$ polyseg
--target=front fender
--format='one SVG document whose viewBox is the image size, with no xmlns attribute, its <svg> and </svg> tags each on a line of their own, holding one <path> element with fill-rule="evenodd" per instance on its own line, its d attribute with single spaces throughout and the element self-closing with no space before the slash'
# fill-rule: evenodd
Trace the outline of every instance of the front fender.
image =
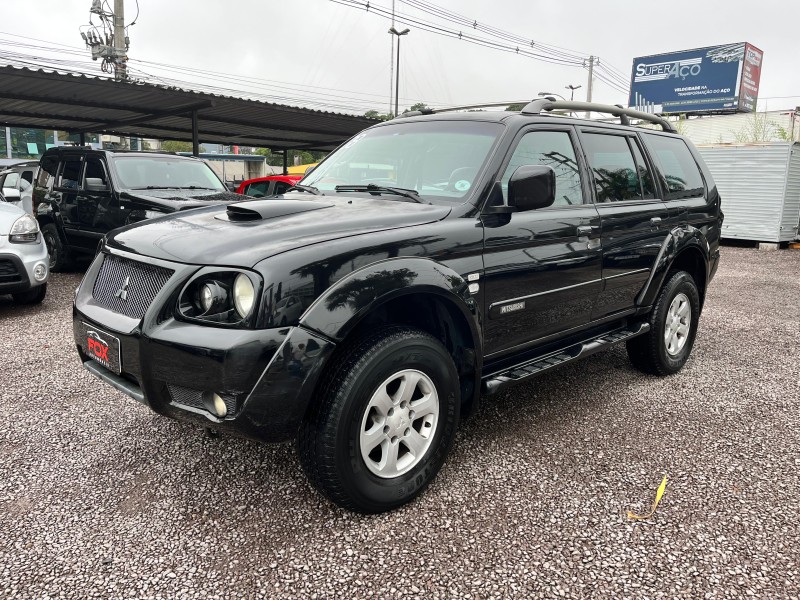
<svg viewBox="0 0 800 600">
<path fill-rule="evenodd" d="M 475 348 L 480 348 L 480 339 L 477 304 L 470 294 L 467 281 L 460 275 L 445 265 L 429 259 L 406 257 L 397 257 L 373 263 L 355 271 L 337 282 L 311 304 L 300 318 L 300 325 L 310 330 L 315 331 L 333 340 L 340 341 L 370 312 L 381 305 L 404 295 L 413 294 L 433 294 L 445 298 L 458 308 L 469 325 Z"/>
<path fill-rule="evenodd" d="M 682 225 L 671 230 L 660 249 L 646 284 L 635 300 L 638 307 L 646 307 L 653 304 L 667 274 L 678 257 L 685 252 L 700 252 L 703 258 L 704 278 L 708 278 L 708 269 L 710 250 L 710 245 L 702 231 L 690 225 Z M 706 281 L 698 282 L 698 285 L 704 285 Z"/>
</svg>

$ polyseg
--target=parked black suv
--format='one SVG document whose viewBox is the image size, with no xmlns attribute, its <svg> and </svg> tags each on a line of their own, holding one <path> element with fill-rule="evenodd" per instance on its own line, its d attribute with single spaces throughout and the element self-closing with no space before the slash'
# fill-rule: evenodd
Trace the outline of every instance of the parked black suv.
<svg viewBox="0 0 800 600">
<path fill-rule="evenodd" d="M 417 115 L 376 125 L 347 141 L 283 197 L 191 211 L 124 228 L 109 235 L 76 293 L 73 333 L 85 368 L 160 414 L 272 442 L 296 439 L 301 463 L 315 485 L 339 505 L 366 513 L 389 510 L 410 500 L 431 482 L 445 459 L 460 419 L 475 411 L 480 396 L 623 341 L 635 366 L 661 376 L 679 371 L 691 352 L 706 289 L 716 270 L 722 213 L 716 186 L 696 150 L 661 118 L 615 107 L 543 100 L 532 101 L 520 112 L 464 112 Z M 556 109 L 605 111 L 621 117 L 621 126 L 548 113 Z M 628 126 L 629 116 L 661 126 L 664 131 Z M 303 310 L 286 310 L 288 297 Z"/>
<path fill-rule="evenodd" d="M 121 226 L 180 210 L 243 200 L 242 196 L 228 191 L 207 163 L 199 159 L 166 153 L 160 153 L 96 150 L 81 146 L 52 148 L 43 153 L 33 195 L 35 212 L 50 255 L 50 269 L 56 271 L 66 268 L 74 257 L 81 254 L 94 255 L 101 238 L 108 232 Z"/>
</svg>

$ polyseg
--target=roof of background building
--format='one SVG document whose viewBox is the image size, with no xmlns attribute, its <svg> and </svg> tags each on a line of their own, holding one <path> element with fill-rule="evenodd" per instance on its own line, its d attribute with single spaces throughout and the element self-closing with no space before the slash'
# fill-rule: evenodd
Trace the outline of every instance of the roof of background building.
<svg viewBox="0 0 800 600">
<path fill-rule="evenodd" d="M 192 140 L 192 113 L 197 110 L 199 141 L 208 143 L 233 144 L 281 149 L 331 150 L 350 137 L 378 121 L 364 117 L 289 106 L 145 83 L 116 81 L 111 79 L 50 71 L 2 66 L 0 70 L 0 124 L 12 126 L 64 130 L 72 132 L 103 133 L 157 139 Z"/>
</svg>

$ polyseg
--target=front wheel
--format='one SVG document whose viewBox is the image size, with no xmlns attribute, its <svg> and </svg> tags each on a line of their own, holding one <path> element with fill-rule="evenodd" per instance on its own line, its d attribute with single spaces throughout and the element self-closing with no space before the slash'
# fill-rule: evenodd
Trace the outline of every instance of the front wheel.
<svg viewBox="0 0 800 600">
<path fill-rule="evenodd" d="M 674 374 L 681 369 L 688 359 L 695 339 L 700 311 L 699 293 L 693 278 L 686 271 L 679 271 L 670 275 L 660 292 L 650 316 L 650 331 L 627 342 L 627 351 L 632 364 L 643 372 L 660 375 Z"/>
<path fill-rule="evenodd" d="M 348 509 L 366 513 L 377 513 L 393 509 L 408 502 L 422 492 L 438 473 L 450 448 L 458 424 L 460 401 L 458 373 L 451 357 L 439 341 L 423 331 L 406 327 L 390 327 L 374 333 L 347 348 L 328 371 L 329 380 L 323 383 L 321 397 L 304 422 L 298 436 L 298 453 L 305 472 L 316 487 L 337 504 Z"/>
<path fill-rule="evenodd" d="M 42 234 L 49 256 L 49 270 L 55 272 L 63 271 L 69 268 L 71 264 L 71 259 L 68 250 L 62 242 L 55 225 L 51 223 L 47 223 L 41 228 Z"/>
</svg>

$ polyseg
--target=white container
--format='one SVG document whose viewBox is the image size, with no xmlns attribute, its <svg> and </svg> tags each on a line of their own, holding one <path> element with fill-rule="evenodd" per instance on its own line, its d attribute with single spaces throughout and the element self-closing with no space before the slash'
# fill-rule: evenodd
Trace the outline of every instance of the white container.
<svg viewBox="0 0 800 600">
<path fill-rule="evenodd" d="M 698 150 L 707 164 L 718 187 L 722 200 L 722 210 L 725 216 L 721 234 L 723 238 L 770 242 L 785 242 L 800 239 L 800 142 L 767 142 L 765 143 L 699 145 Z"/>
</svg>

